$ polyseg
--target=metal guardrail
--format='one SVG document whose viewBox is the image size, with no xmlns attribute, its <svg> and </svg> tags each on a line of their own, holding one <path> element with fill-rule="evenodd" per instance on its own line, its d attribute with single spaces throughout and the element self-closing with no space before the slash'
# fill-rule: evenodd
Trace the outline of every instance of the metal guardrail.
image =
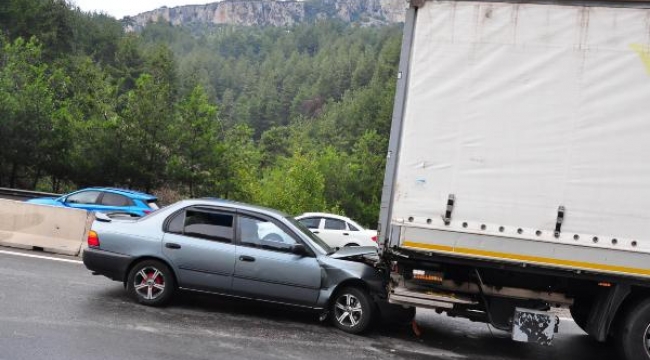
<svg viewBox="0 0 650 360">
<path fill-rule="evenodd" d="M 62 195 L 60 194 L 50 193 L 24 190 L 7 188 L 0 188 L 0 198 L 5 199 L 22 201 L 34 198 L 43 197 L 58 197 Z"/>
</svg>

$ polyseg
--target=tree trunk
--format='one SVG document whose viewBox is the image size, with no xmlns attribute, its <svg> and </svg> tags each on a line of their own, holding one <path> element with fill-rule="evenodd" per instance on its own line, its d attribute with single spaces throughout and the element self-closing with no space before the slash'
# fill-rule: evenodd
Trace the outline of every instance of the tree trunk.
<svg viewBox="0 0 650 360">
<path fill-rule="evenodd" d="M 36 174 L 32 183 L 31 189 L 35 191 L 38 185 L 38 182 L 41 175 L 41 170 L 42 169 L 38 168 Z"/>
<path fill-rule="evenodd" d="M 18 164 L 14 161 L 13 163 L 12 161 L 12 167 L 10 175 L 9 183 L 9 187 L 11 188 L 14 188 L 16 183 L 16 179 L 17 173 Z"/>
</svg>

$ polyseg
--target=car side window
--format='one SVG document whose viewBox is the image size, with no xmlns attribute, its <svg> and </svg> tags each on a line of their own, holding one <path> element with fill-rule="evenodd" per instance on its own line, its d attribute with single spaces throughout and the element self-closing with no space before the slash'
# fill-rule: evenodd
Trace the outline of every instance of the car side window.
<svg viewBox="0 0 650 360">
<path fill-rule="evenodd" d="M 345 222 L 341 220 L 335 219 L 325 219 L 325 224 L 324 229 L 333 230 L 345 230 L 346 228 Z"/>
<path fill-rule="evenodd" d="M 274 223 L 270 221 L 244 216 L 238 216 L 238 225 L 239 243 L 244 246 L 259 248 L 278 251 L 290 251 L 292 246 L 297 244 L 296 240 Z"/>
<path fill-rule="evenodd" d="M 173 215 L 170 221 L 169 219 L 166 227 L 166 231 L 172 233 L 178 234 L 182 234 L 183 232 L 184 223 L 185 217 L 185 211 L 180 211 Z"/>
<path fill-rule="evenodd" d="M 309 218 L 304 218 L 299 220 L 300 223 L 304 225 L 309 229 L 318 229 L 319 227 L 320 222 L 321 218 L 317 218 L 311 217 Z"/>
<path fill-rule="evenodd" d="M 350 231 L 360 231 L 359 229 L 352 224 L 348 222 L 347 223 L 348 227 Z"/>
<path fill-rule="evenodd" d="M 100 191 L 84 191 L 68 196 L 65 201 L 68 203 L 81 204 L 95 204 L 100 194 Z"/>
<path fill-rule="evenodd" d="M 233 224 L 233 215 L 199 209 L 187 209 L 185 213 L 183 224 L 183 235 L 210 240 L 231 243 L 234 237 Z M 179 216 L 176 217 L 169 224 L 168 230 L 175 226 L 179 226 L 175 222 Z"/>
<path fill-rule="evenodd" d="M 111 206 L 132 206 L 133 204 L 131 200 L 127 197 L 122 195 L 106 192 L 103 195 L 101 202 L 102 205 Z"/>
</svg>

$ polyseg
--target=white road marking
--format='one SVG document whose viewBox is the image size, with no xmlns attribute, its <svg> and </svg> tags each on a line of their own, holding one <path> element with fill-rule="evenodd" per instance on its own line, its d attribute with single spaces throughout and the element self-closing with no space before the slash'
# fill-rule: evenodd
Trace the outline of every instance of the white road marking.
<svg viewBox="0 0 650 360">
<path fill-rule="evenodd" d="M 36 255 L 10 251 L 0 250 L 0 254 L 3 254 L 19 256 L 25 257 L 42 259 L 63 262 L 79 264 L 83 264 L 83 262 L 79 260 L 64 259 L 60 258 L 46 256 Z"/>
</svg>

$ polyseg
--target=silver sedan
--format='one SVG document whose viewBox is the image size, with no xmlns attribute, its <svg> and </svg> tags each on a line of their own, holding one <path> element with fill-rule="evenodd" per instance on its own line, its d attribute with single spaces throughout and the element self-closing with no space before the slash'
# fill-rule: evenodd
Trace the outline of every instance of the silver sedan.
<svg viewBox="0 0 650 360">
<path fill-rule="evenodd" d="M 95 274 L 100 274 L 124 283 L 128 292 L 140 303 L 154 306 L 165 305 L 178 289 L 241 297 L 313 309 L 331 318 L 334 325 L 347 332 L 359 333 L 367 329 L 373 319 L 384 309 L 395 312 L 386 302 L 384 271 L 372 265 L 377 264 L 377 250 L 373 247 L 352 247 L 336 251 L 291 217 L 271 209 L 216 199 L 199 199 L 182 201 L 139 219 L 126 219 L 112 218 L 104 214 L 97 214 L 88 237 L 88 246 L 83 255 L 84 265 Z"/>
</svg>

